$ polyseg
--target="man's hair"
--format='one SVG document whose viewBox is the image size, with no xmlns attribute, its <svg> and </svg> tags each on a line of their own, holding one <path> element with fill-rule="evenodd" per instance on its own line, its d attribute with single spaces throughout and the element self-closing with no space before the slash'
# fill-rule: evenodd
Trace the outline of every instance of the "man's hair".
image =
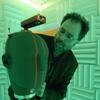
<svg viewBox="0 0 100 100">
<path fill-rule="evenodd" d="M 62 21 L 61 24 L 62 25 L 66 20 L 70 19 L 76 22 L 81 22 L 81 32 L 79 34 L 79 39 L 78 37 L 79 42 L 84 36 L 85 38 L 85 36 L 89 30 L 89 23 L 84 17 L 77 13 L 73 12 L 74 13 L 68 13 L 64 16 Z"/>
</svg>

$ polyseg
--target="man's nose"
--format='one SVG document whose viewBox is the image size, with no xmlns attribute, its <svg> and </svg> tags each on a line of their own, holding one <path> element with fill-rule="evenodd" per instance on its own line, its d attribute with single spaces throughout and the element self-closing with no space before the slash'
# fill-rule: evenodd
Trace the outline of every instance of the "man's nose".
<svg viewBox="0 0 100 100">
<path fill-rule="evenodd" d="M 59 37 L 62 42 L 64 42 L 66 39 L 64 35 L 62 35 Z"/>
</svg>

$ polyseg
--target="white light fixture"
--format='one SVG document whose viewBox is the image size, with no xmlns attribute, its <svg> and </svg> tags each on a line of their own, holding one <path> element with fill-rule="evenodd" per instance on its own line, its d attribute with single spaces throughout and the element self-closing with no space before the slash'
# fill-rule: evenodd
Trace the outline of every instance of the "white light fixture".
<svg viewBox="0 0 100 100">
<path fill-rule="evenodd" d="M 49 1 L 51 0 L 30 0 L 33 2 L 37 4 L 43 5 L 44 4 L 48 2 Z"/>
<path fill-rule="evenodd" d="M 35 8 L 36 10 L 41 11 L 48 7 L 50 4 L 43 4 L 43 5 L 35 3 L 34 1 L 30 0 L 22 0 L 22 2 L 31 6 Z"/>
</svg>

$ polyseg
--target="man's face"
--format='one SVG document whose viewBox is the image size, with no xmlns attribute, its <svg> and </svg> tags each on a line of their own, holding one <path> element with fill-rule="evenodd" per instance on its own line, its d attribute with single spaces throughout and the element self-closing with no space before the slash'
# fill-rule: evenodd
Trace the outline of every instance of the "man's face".
<svg viewBox="0 0 100 100">
<path fill-rule="evenodd" d="M 70 19 L 69 19 L 65 21 L 60 27 L 56 35 L 55 36 L 55 47 L 57 50 L 62 52 L 70 49 L 76 44 L 78 43 L 78 40 L 79 34 L 81 30 L 81 23 L 80 22 L 76 22 Z"/>
</svg>

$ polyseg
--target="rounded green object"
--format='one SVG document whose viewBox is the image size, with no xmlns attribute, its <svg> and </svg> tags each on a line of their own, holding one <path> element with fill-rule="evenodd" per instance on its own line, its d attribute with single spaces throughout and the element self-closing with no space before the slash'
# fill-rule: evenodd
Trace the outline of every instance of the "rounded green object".
<svg viewBox="0 0 100 100">
<path fill-rule="evenodd" d="M 47 71 L 48 61 L 48 49 L 46 44 L 44 40 L 39 36 L 35 34 L 34 34 L 30 31 L 25 32 L 24 29 L 23 31 L 17 32 L 10 35 L 7 40 L 6 45 L 6 54 L 10 56 L 10 62 L 8 70 L 8 72 L 11 84 L 14 91 L 17 95 L 27 95 L 35 91 L 35 92 L 38 91 L 41 86 L 45 80 L 46 75 Z"/>
</svg>

